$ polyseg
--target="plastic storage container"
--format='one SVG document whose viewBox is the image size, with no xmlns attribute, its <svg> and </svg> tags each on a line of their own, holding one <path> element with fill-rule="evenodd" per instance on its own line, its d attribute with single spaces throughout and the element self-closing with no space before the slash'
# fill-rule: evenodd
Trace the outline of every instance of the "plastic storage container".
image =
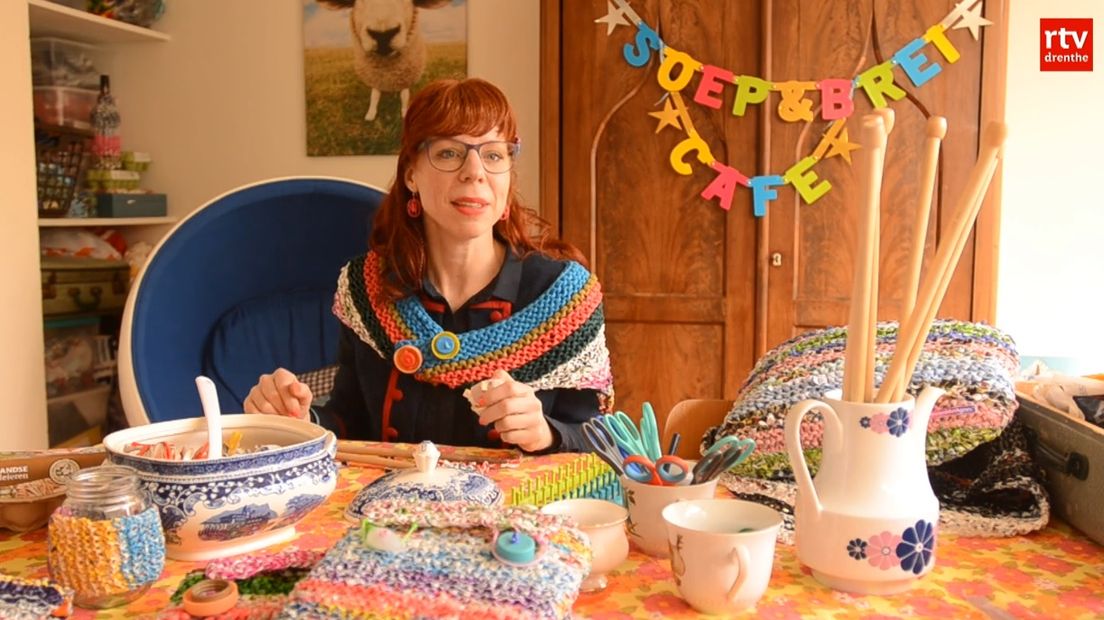
<svg viewBox="0 0 1104 620">
<path fill-rule="evenodd" d="M 32 82 L 34 86 L 57 86 L 87 89 L 98 89 L 100 72 L 97 67 L 98 51 L 96 47 L 90 45 L 53 37 L 37 37 L 31 39 Z"/>
<path fill-rule="evenodd" d="M 35 119 L 43 123 L 87 129 L 91 128 L 90 116 L 98 96 L 98 91 L 79 88 L 56 86 L 38 86 L 33 88 L 34 110 Z"/>
</svg>

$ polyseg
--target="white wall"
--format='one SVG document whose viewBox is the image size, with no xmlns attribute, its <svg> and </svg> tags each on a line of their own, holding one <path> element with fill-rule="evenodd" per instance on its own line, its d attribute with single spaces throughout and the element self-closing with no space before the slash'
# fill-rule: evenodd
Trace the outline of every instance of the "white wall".
<svg viewBox="0 0 1104 620">
<path fill-rule="evenodd" d="M 1039 19 L 1093 17 L 1095 26 L 1104 36 L 1104 4 L 1098 0 L 1058 0 L 1039 2 L 1017 0 L 1011 5 L 1009 44 L 1008 92 L 1006 114 L 1009 132 L 1005 150 L 997 324 L 1014 336 L 1023 357 L 1049 357 L 1064 370 L 1071 373 L 1104 372 L 1104 206 L 1100 164 L 1104 134 L 1104 65 L 1094 57 L 1094 72 L 1039 72 Z"/>
<path fill-rule="evenodd" d="M 394 156 L 332 157 L 307 157 L 304 116 L 302 10 L 301 0 L 187 0 L 168 3 L 167 13 L 154 27 L 172 35 L 172 42 L 136 44 L 114 54 L 112 83 L 123 119 L 122 131 L 126 148 L 149 151 L 155 160 L 143 185 L 169 193 L 170 213 L 182 216 L 217 195 L 241 185 L 272 177 L 296 175 L 325 175 L 351 178 L 384 187 L 390 184 L 395 164 Z M 516 108 L 525 147 L 519 168 L 522 195 L 535 207 L 538 196 L 539 0 L 468 0 L 468 75 L 486 78 L 502 88 Z"/>
<path fill-rule="evenodd" d="M 33 127 L 28 120 L 33 114 L 30 88 L 10 88 L 0 99 L 0 189 L 0 212 L 4 225 L 4 234 L 0 244 L 0 265 L 4 265 L 3 276 L 3 300 L 0 305 L 0 371 L 3 382 L 4 403 L 0 410 L 0 450 L 39 449 L 47 447 L 47 439 L 43 332 L 37 224 Z M 0 84 L 26 84 L 30 73 L 30 51 L 27 42 L 28 11 L 25 2 L 0 2 Z"/>
</svg>

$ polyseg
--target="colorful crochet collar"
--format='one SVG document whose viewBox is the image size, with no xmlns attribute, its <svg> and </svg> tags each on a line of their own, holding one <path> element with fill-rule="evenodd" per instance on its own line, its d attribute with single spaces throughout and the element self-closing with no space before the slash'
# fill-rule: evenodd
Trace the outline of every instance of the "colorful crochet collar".
<svg viewBox="0 0 1104 620">
<path fill-rule="evenodd" d="M 391 303 L 383 294 L 384 260 L 373 251 L 349 262 L 342 270 L 334 303 L 334 314 L 382 357 L 392 360 L 399 369 L 414 375 L 420 380 L 457 387 L 489 378 L 497 369 L 506 370 L 516 379 L 539 389 L 567 388 L 596 390 L 607 395 L 612 394 L 612 382 L 605 339 L 601 289 L 597 279 L 578 263 L 569 261 L 554 283 L 530 304 L 501 321 L 485 327 L 457 334 L 445 331 L 431 317 L 415 295 Z"/>
</svg>

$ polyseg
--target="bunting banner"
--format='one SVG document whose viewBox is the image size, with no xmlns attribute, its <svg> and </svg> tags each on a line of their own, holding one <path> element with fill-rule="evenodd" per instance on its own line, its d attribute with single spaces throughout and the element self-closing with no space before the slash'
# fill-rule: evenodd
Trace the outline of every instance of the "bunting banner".
<svg viewBox="0 0 1104 620">
<path fill-rule="evenodd" d="M 623 57 L 630 66 L 640 69 L 648 64 L 654 51 L 660 55 L 656 78 L 664 93 L 662 110 L 648 113 L 657 120 L 656 134 L 669 127 L 686 135 L 669 153 L 670 166 L 680 175 L 692 175 L 693 169 L 687 158 L 692 152 L 698 163 L 711 169 L 717 174 L 699 195 L 728 212 L 738 186 L 751 189 L 754 216 L 766 216 L 770 202 L 777 199 L 777 187 L 792 186 L 806 204 L 813 204 L 832 188 L 830 181 L 820 178 L 814 169 L 819 162 L 839 155 L 850 165 L 851 151 L 860 147 L 850 141 L 845 124 L 854 111 L 854 95 L 860 89 L 875 109 L 886 107 L 908 94 L 898 85 L 901 73 L 914 87 L 921 87 L 943 71 L 942 63 L 955 64 L 961 56 L 946 34 L 951 30 L 968 29 L 976 42 L 981 28 L 993 24 L 983 17 L 984 0 L 961 0 L 944 18 L 894 53 L 888 61 L 869 67 L 852 78 L 827 78 L 815 81 L 805 80 L 770 81 L 751 75 L 737 75 L 732 71 L 699 61 L 687 53 L 670 46 L 630 7 L 628 0 L 607 0 L 607 13 L 594 22 L 606 25 L 607 38 L 620 26 L 637 27 L 633 41 L 623 45 Z M 727 88 L 735 88 L 731 114 L 742 118 L 750 106 L 767 105 L 772 93 L 778 93 L 777 113 L 784 122 L 810 122 L 814 120 L 815 96 L 820 102 L 819 118 L 831 123 L 811 153 L 781 173 L 750 176 L 714 158 L 706 141 L 695 131 L 683 94 L 696 74 L 699 78 L 690 100 L 695 104 L 718 111 L 724 105 L 721 96 Z"/>
</svg>

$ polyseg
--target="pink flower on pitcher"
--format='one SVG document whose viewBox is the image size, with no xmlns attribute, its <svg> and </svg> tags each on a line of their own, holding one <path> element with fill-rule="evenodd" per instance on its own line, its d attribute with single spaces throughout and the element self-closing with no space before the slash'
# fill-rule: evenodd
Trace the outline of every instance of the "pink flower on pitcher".
<svg viewBox="0 0 1104 620">
<path fill-rule="evenodd" d="M 899 565 L 899 560 L 896 554 L 896 547 L 901 541 L 900 537 L 887 531 L 885 531 L 880 534 L 872 536 L 868 541 L 867 554 L 870 564 L 882 570 L 887 570 Z"/>
</svg>

